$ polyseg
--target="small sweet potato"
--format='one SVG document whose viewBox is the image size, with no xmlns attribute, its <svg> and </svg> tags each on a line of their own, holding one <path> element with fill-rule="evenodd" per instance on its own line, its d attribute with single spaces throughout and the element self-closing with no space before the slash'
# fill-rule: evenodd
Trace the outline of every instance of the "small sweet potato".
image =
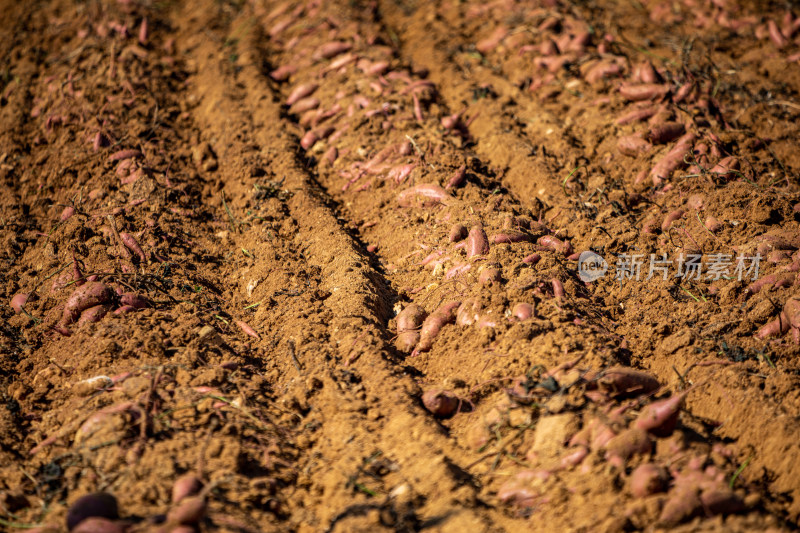
<svg viewBox="0 0 800 533">
<path fill-rule="evenodd" d="M 489 242 L 486 233 L 480 225 L 473 226 L 468 235 L 466 245 L 466 255 L 469 260 L 475 256 L 488 254 L 489 250 Z"/>
<path fill-rule="evenodd" d="M 71 294 L 66 303 L 64 308 L 62 320 L 64 324 L 70 324 L 76 321 L 82 312 L 88 308 L 107 303 L 111 301 L 114 297 L 114 292 L 111 288 L 104 284 L 99 282 L 88 282 L 79 287 Z"/>
<path fill-rule="evenodd" d="M 652 463 L 643 463 L 634 469 L 629 478 L 629 488 L 633 496 L 637 498 L 642 498 L 666 490 L 669 480 L 669 476 L 665 468 L 659 465 Z"/>
<path fill-rule="evenodd" d="M 441 305 L 439 308 L 426 318 L 422 325 L 420 333 L 420 340 L 415 351 L 420 352 L 430 351 L 433 341 L 440 332 L 443 326 L 454 322 L 456 317 L 456 309 L 460 306 L 461 302 L 450 302 Z"/>
<path fill-rule="evenodd" d="M 449 392 L 438 390 L 429 390 L 422 395 L 422 402 L 426 409 L 438 418 L 447 418 L 453 416 L 458 410 L 461 402 L 456 396 Z"/>
</svg>

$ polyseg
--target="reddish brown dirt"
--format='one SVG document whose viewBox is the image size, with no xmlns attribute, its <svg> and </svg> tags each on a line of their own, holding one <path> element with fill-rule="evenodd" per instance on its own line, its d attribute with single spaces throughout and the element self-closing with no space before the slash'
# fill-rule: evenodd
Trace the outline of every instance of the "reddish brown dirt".
<svg viewBox="0 0 800 533">
<path fill-rule="evenodd" d="M 800 315 L 800 191 L 799 187 L 800 13 L 779 4 L 714 0 L 573 3 L 566 0 L 281 2 L 212 0 L 192 2 L 1 2 L 0 47 L 0 283 L 0 530 L 62 531 L 69 507 L 87 493 L 109 492 L 118 500 L 117 531 L 777 531 L 795 529 L 800 519 Z M 646 277 L 650 255 L 748 256 L 760 255 L 759 285 L 732 275 L 701 279 Z M 180 526 L 171 494 L 176 480 L 188 472 L 203 480 L 206 509 Z M 413 303 L 429 315 L 448 302 L 462 305 L 432 338 L 429 324 L 398 333 L 398 313 Z M 590 249 L 612 262 L 607 276 L 588 284 L 580 279 L 576 254 Z M 684 399 L 675 423 L 645 425 L 650 405 L 675 394 Z M 641 280 L 615 280 L 615 262 L 620 254 L 641 254 L 645 260 Z M 643 495 L 633 480 L 648 468 L 662 476 Z M 615 380 L 634 369 L 641 388 L 614 387 Z M 72 295 L 94 289 L 92 309 Z M 644 109 L 648 115 L 620 124 L 619 118 Z M 472 236 L 450 242 L 456 224 Z M 529 304 L 530 316 L 516 317 L 519 303 Z M 643 82 L 651 95 L 634 102 Z M 477 246 L 482 229 L 490 244 Z"/>
</svg>

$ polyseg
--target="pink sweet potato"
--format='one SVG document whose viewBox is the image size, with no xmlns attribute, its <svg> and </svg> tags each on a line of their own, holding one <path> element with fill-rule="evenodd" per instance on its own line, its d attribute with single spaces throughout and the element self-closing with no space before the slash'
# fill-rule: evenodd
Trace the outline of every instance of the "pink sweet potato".
<svg viewBox="0 0 800 533">
<path fill-rule="evenodd" d="M 120 232 L 119 234 L 120 238 L 125 246 L 127 248 L 137 256 L 142 263 L 146 262 L 146 256 L 138 242 L 133 236 L 125 232 Z"/>
<path fill-rule="evenodd" d="M 666 96 L 669 92 L 669 87 L 661 84 L 647 83 L 640 84 L 632 84 L 622 85 L 619 89 L 620 94 L 628 100 L 633 101 L 651 100 L 660 99 Z"/>
<path fill-rule="evenodd" d="M 479 314 L 483 307 L 474 299 L 467 299 L 458 308 L 456 316 L 456 324 L 462 326 L 468 326 L 474 323 L 478 320 Z"/>
<path fill-rule="evenodd" d="M 15 313 L 19 314 L 23 311 L 24 307 L 27 302 L 29 297 L 29 293 L 18 293 L 12 297 L 10 304 Z"/>
<path fill-rule="evenodd" d="M 796 328 L 800 328 L 800 297 L 790 297 L 785 303 L 783 309 L 783 314 L 786 318 L 790 326 Z"/>
<path fill-rule="evenodd" d="M 307 83 L 296 86 L 287 98 L 286 103 L 289 107 L 298 101 L 311 95 L 317 90 L 319 86 L 313 83 Z"/>
<path fill-rule="evenodd" d="M 758 330 L 755 336 L 760 339 L 762 339 L 773 336 L 779 336 L 784 334 L 789 330 L 790 324 L 788 319 L 783 311 L 782 311 L 777 318 L 763 326 Z"/>
<path fill-rule="evenodd" d="M 427 316 L 426 311 L 421 306 L 412 303 L 405 307 L 397 316 L 397 334 L 407 331 L 419 329 Z"/>
<path fill-rule="evenodd" d="M 352 44 L 341 41 L 333 41 L 322 45 L 312 54 L 312 58 L 316 61 L 323 59 L 329 59 L 343 53 L 348 51 L 352 48 Z"/>
<path fill-rule="evenodd" d="M 111 288 L 104 284 L 99 282 L 88 282 L 79 287 L 71 294 L 66 303 L 64 308 L 62 320 L 63 324 L 70 324 L 76 321 L 82 312 L 88 308 L 103 304 L 109 303 L 114 297 L 114 292 Z"/>
<path fill-rule="evenodd" d="M 569 241 L 563 241 L 551 235 L 546 235 L 541 237 L 537 240 L 537 244 L 543 248 L 543 249 L 555 251 L 559 252 L 566 256 L 571 255 L 573 251 L 572 247 Z"/>
<path fill-rule="evenodd" d="M 669 475 L 664 467 L 653 463 L 643 463 L 634 469 L 629 478 L 629 488 L 633 496 L 637 498 L 642 498 L 666 490 L 669 479 Z"/>
<path fill-rule="evenodd" d="M 627 156 L 635 157 L 650 150 L 652 148 L 652 144 L 638 135 L 629 135 L 618 138 L 617 148 L 620 153 Z"/>
<path fill-rule="evenodd" d="M 453 416 L 458 410 L 461 402 L 456 396 L 449 392 L 438 390 L 428 390 L 422 396 L 422 401 L 425 408 L 437 418 L 447 418 Z"/>
<path fill-rule="evenodd" d="M 466 257 L 470 259 L 476 256 L 489 254 L 489 243 L 485 232 L 480 225 L 474 225 L 468 235 L 466 243 Z"/>
<path fill-rule="evenodd" d="M 178 503 L 187 497 L 196 495 L 203 489 L 203 481 L 193 473 L 188 473 L 179 477 L 174 483 L 172 489 L 172 503 Z"/>
<path fill-rule="evenodd" d="M 448 181 L 445 188 L 449 190 L 453 188 L 459 187 L 465 182 L 466 172 L 466 165 L 463 165 L 457 169 L 455 173 Z"/>
<path fill-rule="evenodd" d="M 531 235 L 518 231 L 506 231 L 492 235 L 488 242 L 494 244 L 507 243 L 528 242 L 532 240 Z"/>
<path fill-rule="evenodd" d="M 395 340 L 395 345 L 396 349 L 404 353 L 408 353 L 412 352 L 419 342 L 421 336 L 419 331 L 408 330 L 398 334 Z"/>
<path fill-rule="evenodd" d="M 108 313 L 109 309 L 109 305 L 98 305 L 89 308 L 83 311 L 80 316 L 78 320 L 78 326 L 86 323 L 94 323 L 98 322 Z"/>
<path fill-rule="evenodd" d="M 453 199 L 442 187 L 435 184 L 420 184 L 403 191 L 397 196 L 398 203 L 402 207 L 429 207 L 441 204 L 446 205 Z"/>
<path fill-rule="evenodd" d="M 683 402 L 685 398 L 697 385 L 664 399 L 652 402 L 645 407 L 634 422 L 634 427 L 647 431 L 652 434 L 659 437 L 666 437 L 672 434 L 677 424 L 680 411 Z"/>
<path fill-rule="evenodd" d="M 478 280 L 479 284 L 484 285 L 491 285 L 497 283 L 501 280 L 501 273 L 499 269 L 494 267 L 487 267 L 482 270 L 479 275 Z"/>
<path fill-rule="evenodd" d="M 666 231 L 669 230 L 673 223 L 683 217 L 685 213 L 683 210 L 679 209 L 678 210 L 674 210 L 667 214 L 665 217 L 661 227 L 662 231 Z"/>
<path fill-rule="evenodd" d="M 676 122 L 666 122 L 651 127 L 647 136 L 650 141 L 655 144 L 662 144 L 670 142 L 678 138 L 685 133 L 685 128 L 683 124 Z"/>
<path fill-rule="evenodd" d="M 645 454 L 650 452 L 652 448 L 652 442 L 648 434 L 645 430 L 634 427 L 625 430 L 609 440 L 605 447 L 606 451 L 606 459 L 618 468 L 623 468 L 627 460 L 634 455 L 639 454 Z"/>
<path fill-rule="evenodd" d="M 288 113 L 293 114 L 299 115 L 308 111 L 313 110 L 318 108 L 320 104 L 320 99 L 313 97 L 307 97 L 299 100 L 290 106 Z"/>
<path fill-rule="evenodd" d="M 458 242 L 464 239 L 468 236 L 468 230 L 464 225 L 460 224 L 454 224 L 451 228 L 450 232 L 448 237 L 450 242 Z"/>
<path fill-rule="evenodd" d="M 603 371 L 597 382 L 600 388 L 615 397 L 623 398 L 628 397 L 633 397 L 654 392 L 660 388 L 660 384 L 656 378 L 650 374 L 646 372 L 623 366 L 615 366 L 607 369 Z"/>
<path fill-rule="evenodd" d="M 513 319 L 521 321 L 527 320 L 533 316 L 535 312 L 535 307 L 531 304 L 524 302 L 520 302 L 513 307 L 511 312 Z"/>
<path fill-rule="evenodd" d="M 207 506 L 206 498 L 202 495 L 184 497 L 177 505 L 171 508 L 167 515 L 167 520 L 172 524 L 192 525 L 197 523 L 202 519 L 206 512 Z"/>
<path fill-rule="evenodd" d="M 127 292 L 120 295 L 120 303 L 123 305 L 128 305 L 136 309 L 141 309 L 149 307 L 150 303 L 148 299 L 136 293 L 131 292 Z"/>
<path fill-rule="evenodd" d="M 696 515 L 701 509 L 702 504 L 699 498 L 697 490 L 693 488 L 682 488 L 671 491 L 668 498 L 665 503 L 658 521 L 665 526 L 674 526 Z"/>
<path fill-rule="evenodd" d="M 247 335 L 256 339 L 260 339 L 260 337 L 256 331 L 250 326 L 246 322 L 237 320 L 235 322 L 238 327 Z"/>
<path fill-rule="evenodd" d="M 426 318 L 422 325 L 420 333 L 420 340 L 415 351 L 420 352 L 430 351 L 433 341 L 440 332 L 443 326 L 454 322 L 456 317 L 456 311 L 462 302 L 450 302 L 441 305 L 439 308 Z"/>
</svg>

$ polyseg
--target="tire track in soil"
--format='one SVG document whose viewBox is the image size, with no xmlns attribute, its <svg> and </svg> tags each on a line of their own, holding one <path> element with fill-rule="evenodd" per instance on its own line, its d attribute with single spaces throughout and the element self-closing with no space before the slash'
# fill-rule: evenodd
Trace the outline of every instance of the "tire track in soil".
<svg viewBox="0 0 800 533">
<path fill-rule="evenodd" d="M 560 176 L 584 161 L 590 161 L 604 137 L 604 132 L 583 128 L 573 120 L 573 113 L 566 113 L 566 123 L 511 82 L 502 69 L 479 65 L 475 71 L 459 70 L 451 54 L 469 48 L 475 41 L 466 41 L 449 20 L 440 16 L 435 4 L 408 4 L 380 1 L 383 23 L 398 37 L 401 55 L 414 65 L 426 67 L 445 103 L 452 110 L 474 107 L 481 113 L 469 129 L 475 136 L 475 151 L 493 166 L 503 169 L 502 181 L 526 206 L 542 194 L 554 209 L 569 211 L 576 208 L 563 195 L 552 175 Z M 694 380 L 712 379 L 714 383 L 688 397 L 686 409 L 691 415 L 718 425 L 716 437 L 736 442 L 740 457 L 753 467 L 740 475 L 753 482 L 766 481 L 768 494 L 778 503 L 788 497 L 797 503 L 800 493 L 796 481 L 800 475 L 800 443 L 789 436 L 800 431 L 798 421 L 787 413 L 795 403 L 790 388 L 777 398 L 758 389 L 741 387 L 742 372 L 732 367 L 698 372 Z M 655 373 L 663 381 L 675 376 L 674 364 L 669 356 L 653 360 L 650 356 L 654 348 L 646 342 L 630 343 L 633 361 Z M 575 217 L 560 221 L 581 250 L 592 242 L 586 238 L 591 225 Z M 470 106 L 467 96 L 473 89 L 484 83 L 497 90 L 499 97 L 495 102 Z M 633 331 L 639 318 L 624 311 L 616 320 L 616 331 L 625 334 Z M 533 155 L 537 147 L 544 150 L 554 145 L 554 152 L 570 155 L 551 162 L 544 152 Z M 633 226 L 617 225 L 612 230 L 611 238 L 623 238 Z M 787 506 L 790 519 L 796 521 L 800 515 L 800 503 Z M 590 165 L 590 172 L 610 177 L 604 166 Z M 597 123 L 602 115 L 599 111 L 589 113 L 586 123 Z M 526 118 L 531 121 L 524 133 L 516 133 Z M 594 140 L 587 148 L 579 143 L 582 138 Z"/>
<path fill-rule="evenodd" d="M 200 29 L 212 25 L 212 19 L 194 16 L 191 26 L 182 21 L 192 18 L 188 12 L 177 20 L 197 69 L 192 85 L 199 104 L 194 117 L 219 150 L 221 182 L 229 182 L 255 158 L 281 178 L 292 199 L 287 201 L 288 213 L 296 222 L 295 245 L 310 266 L 319 270 L 327 296 L 324 302 L 330 355 L 324 358 L 305 352 L 304 379 L 320 379 L 322 386 L 316 401 L 327 404 L 314 439 L 317 443 L 299 463 L 304 473 L 301 493 L 292 498 L 294 526 L 301 530 L 333 529 L 342 523 L 355 528 L 363 515 L 386 509 L 398 515 L 396 527 L 446 521 L 445 530 L 490 528 L 474 510 L 475 495 L 459 469 L 447 459 L 453 446 L 442 437 L 440 428 L 422 412 L 415 398 L 419 387 L 387 359 L 386 334 L 382 326 L 388 318 L 386 285 L 328 206 L 332 200 L 319 190 L 299 159 L 297 141 L 285 132 L 290 129 L 260 67 L 265 62 L 257 42 L 264 39 L 246 16 L 231 21 L 227 37 L 236 37 L 239 58 L 235 75 L 225 64 L 225 52 L 218 44 L 226 39 L 225 31 L 215 33 L 218 40 L 200 36 Z M 348 478 L 362 469 L 365 460 L 377 451 L 395 473 L 385 478 L 382 493 L 401 486 L 411 493 L 377 503 L 351 503 L 357 499 Z M 285 382 L 294 382 L 296 372 L 285 356 L 278 355 Z M 246 234 L 242 236 L 257 258 L 262 249 Z M 216 11 L 210 3 L 199 10 L 208 16 Z M 392 413 L 391 419 L 384 419 L 380 413 Z M 303 330 L 302 322 L 290 329 Z M 424 504 L 415 503 L 423 494 Z"/>
</svg>

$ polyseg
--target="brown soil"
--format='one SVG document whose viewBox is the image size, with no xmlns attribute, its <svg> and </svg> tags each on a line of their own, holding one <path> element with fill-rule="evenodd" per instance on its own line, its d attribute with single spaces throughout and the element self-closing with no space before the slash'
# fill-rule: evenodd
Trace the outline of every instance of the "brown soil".
<svg viewBox="0 0 800 533">
<path fill-rule="evenodd" d="M 68 508 L 86 493 L 109 492 L 119 501 L 118 529 L 130 531 L 754 531 L 795 529 L 800 521 L 800 281 L 800 126 L 800 11 L 748 1 L 700 0 L 587 3 L 566 0 L 274 2 L 260 0 L 3 2 L 0 29 L 0 288 L 0 530 L 64 531 Z M 705 266 L 715 253 L 751 257 L 759 253 L 759 284 L 732 274 L 717 279 L 648 275 L 649 256 L 702 254 Z M 397 314 L 413 302 L 428 314 L 453 301 L 462 309 L 431 338 L 428 325 L 398 335 Z M 203 480 L 206 509 L 191 519 L 177 520 L 172 485 L 187 472 Z M 611 262 L 607 276 L 587 284 L 579 276 L 577 254 L 590 249 Z M 683 398 L 677 424 L 646 424 L 650 404 L 675 394 Z M 643 254 L 641 280 L 615 280 L 615 265 L 620 254 Z M 648 468 L 661 475 L 641 494 L 632 481 Z M 472 234 L 465 244 L 449 240 L 457 223 Z M 637 386 L 613 385 L 634 368 Z M 532 305 L 532 315 L 517 318 L 519 302 Z M 489 248 L 475 247 L 481 228 L 489 238 Z M 10 304 L 21 292 L 29 296 L 20 310 Z M 79 293 L 95 290 L 91 309 Z"/>
</svg>

